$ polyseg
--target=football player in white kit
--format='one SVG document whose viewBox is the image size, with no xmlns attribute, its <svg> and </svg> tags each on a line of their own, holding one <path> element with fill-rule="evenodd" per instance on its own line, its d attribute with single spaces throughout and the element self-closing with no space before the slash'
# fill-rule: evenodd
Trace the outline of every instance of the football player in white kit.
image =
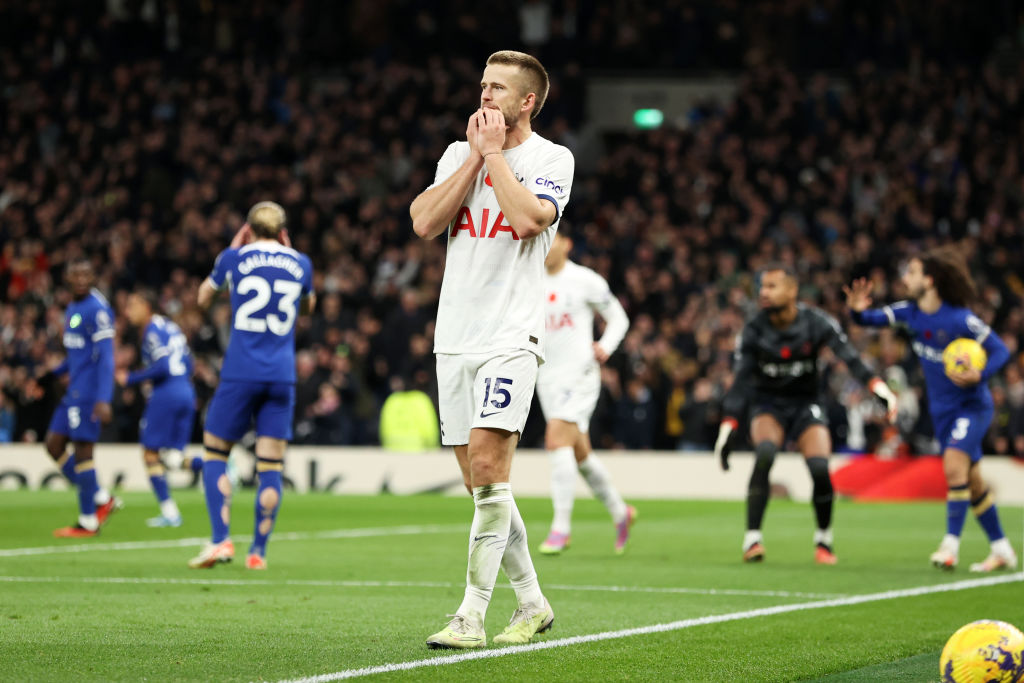
<svg viewBox="0 0 1024 683">
<path fill-rule="evenodd" d="M 600 367 L 616 349 L 628 330 L 629 320 L 618 300 L 613 296 L 606 281 L 594 271 L 568 260 L 573 243 L 567 235 L 558 233 L 546 258 L 546 328 L 545 363 L 538 372 L 537 393 L 547 424 L 544 444 L 550 455 L 554 517 L 548 537 L 539 547 L 540 553 L 560 554 L 569 544 L 577 469 L 608 510 L 616 526 L 615 553 L 624 553 L 631 526 L 636 517 L 635 507 L 626 504 L 612 483 L 607 470 L 592 452 L 589 436 L 589 424 L 600 394 Z M 606 321 L 606 328 L 600 340 L 594 342 L 593 329 L 595 310 Z"/>
<path fill-rule="evenodd" d="M 509 485 L 511 460 L 530 407 L 544 347 L 544 261 L 570 194 L 575 161 L 570 151 L 532 132 L 530 120 L 540 111 L 548 91 L 548 75 L 538 60 L 521 52 L 501 51 L 489 56 L 481 83 L 480 108 L 468 119 L 467 140 L 450 144 L 438 164 L 434 182 L 409 207 L 415 233 L 426 240 L 447 233 L 447 259 L 438 308 L 435 337 L 442 444 L 453 446 L 467 487 L 473 493 L 475 512 L 470 532 L 467 584 L 463 602 L 446 627 L 426 640 L 430 648 L 472 648 L 485 646 L 484 619 L 500 565 L 516 592 L 518 606 L 508 626 L 492 641 L 499 644 L 524 643 L 551 626 L 555 615 L 540 589 L 528 548 L 525 527 Z"/>
</svg>

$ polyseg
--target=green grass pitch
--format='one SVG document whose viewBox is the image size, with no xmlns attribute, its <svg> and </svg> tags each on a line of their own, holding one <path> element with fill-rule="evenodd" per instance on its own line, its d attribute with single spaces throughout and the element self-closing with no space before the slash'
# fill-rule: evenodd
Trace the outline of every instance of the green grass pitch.
<svg viewBox="0 0 1024 683">
<path fill-rule="evenodd" d="M 151 494 L 125 494 L 126 505 L 95 540 L 57 541 L 51 530 L 74 521 L 74 496 L 68 492 L 0 491 L 0 679 L 23 681 L 280 681 L 449 656 L 453 653 L 428 651 L 423 643 L 458 606 L 463 591 L 468 527 L 473 510 L 469 497 L 360 497 L 286 494 L 264 573 L 244 570 L 245 536 L 252 531 L 252 490 L 237 493 L 233 505 L 236 562 L 209 570 L 188 570 L 185 565 L 199 545 L 186 539 L 207 536 L 208 524 L 199 492 L 176 492 L 187 523 L 180 529 L 147 529 L 143 521 L 157 512 Z M 1024 625 L 1024 583 L 1020 580 L 965 589 L 764 615 L 759 610 L 972 579 L 965 566 L 988 553 L 978 524 L 968 519 L 958 571 L 942 574 L 926 562 L 945 529 L 943 504 L 838 504 L 836 515 L 837 567 L 816 566 L 812 559 L 810 505 L 772 500 L 765 523 L 767 561 L 759 566 L 740 563 L 743 506 L 735 502 L 636 501 L 640 515 L 626 556 L 612 555 L 613 529 L 603 508 L 593 500 L 580 500 L 575 511 L 572 547 L 560 557 L 534 556 L 540 579 L 556 613 L 554 627 L 539 643 L 718 615 L 737 615 L 726 621 L 429 666 L 373 676 L 382 680 L 791 681 L 937 681 L 941 646 L 960 625 L 984 617 Z M 486 621 L 487 636 L 498 634 L 514 610 L 514 595 L 500 576 Z M 550 518 L 549 500 L 518 500 L 534 547 L 543 539 Z M 1020 553 L 1022 509 L 1002 508 L 1003 524 Z"/>
</svg>

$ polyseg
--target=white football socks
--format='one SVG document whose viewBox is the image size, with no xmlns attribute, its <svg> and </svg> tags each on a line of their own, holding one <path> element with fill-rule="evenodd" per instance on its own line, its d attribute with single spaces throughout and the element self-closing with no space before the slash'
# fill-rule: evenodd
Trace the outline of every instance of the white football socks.
<svg viewBox="0 0 1024 683">
<path fill-rule="evenodd" d="M 551 530 L 560 533 L 569 534 L 571 530 L 571 516 L 574 502 L 577 467 L 573 447 L 566 446 L 549 451 L 551 467 L 551 478 L 552 500 L 554 515 Z"/>
<path fill-rule="evenodd" d="M 627 513 L 627 507 L 624 501 L 614 486 L 608 473 L 603 464 L 594 454 L 590 453 L 578 466 L 580 472 L 596 496 L 605 506 L 616 524 L 620 523 L 625 520 Z"/>
<path fill-rule="evenodd" d="M 175 520 L 180 518 L 180 512 L 176 502 L 172 499 L 168 499 L 161 502 L 160 507 L 161 514 L 168 520 Z"/>
<path fill-rule="evenodd" d="M 744 552 L 756 543 L 763 543 L 762 531 L 758 530 L 749 530 L 745 532 L 743 543 L 743 550 Z"/>
<path fill-rule="evenodd" d="M 1015 553 L 1008 539 L 1004 536 L 1003 538 L 991 542 L 990 545 L 992 552 L 1004 557 L 1015 557 Z"/>
<path fill-rule="evenodd" d="M 543 596 L 540 589 L 537 576 L 529 550 L 525 525 L 514 499 L 511 502 L 511 520 L 508 541 L 501 563 L 502 568 L 508 577 L 516 595 L 520 607 L 531 605 L 541 605 L 543 601 Z"/>
<path fill-rule="evenodd" d="M 99 487 L 94 495 L 94 503 L 98 506 L 106 505 L 110 501 L 111 497 L 109 490 L 101 486 Z"/>
<path fill-rule="evenodd" d="M 961 537 L 946 533 L 944 536 L 940 544 L 940 548 L 948 551 L 954 554 L 958 554 L 960 546 L 960 538 Z"/>
<path fill-rule="evenodd" d="M 99 527 L 98 518 L 96 514 L 80 514 L 78 518 L 78 523 L 83 528 L 92 531 L 96 531 Z"/>
<path fill-rule="evenodd" d="M 831 527 L 827 529 L 816 529 L 814 533 L 813 541 L 814 545 L 823 544 L 831 548 L 833 545 L 833 533 Z"/>
<path fill-rule="evenodd" d="M 508 539 L 511 522 L 512 498 L 510 484 L 506 482 L 473 488 L 475 511 L 470 531 L 467 582 L 464 599 L 456 613 L 462 616 L 468 617 L 482 624 L 491 597 Z"/>
</svg>

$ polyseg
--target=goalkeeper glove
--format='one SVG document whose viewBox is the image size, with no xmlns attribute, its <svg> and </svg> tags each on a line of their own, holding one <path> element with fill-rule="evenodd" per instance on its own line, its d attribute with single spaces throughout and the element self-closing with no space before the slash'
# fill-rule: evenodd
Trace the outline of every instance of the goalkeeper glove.
<svg viewBox="0 0 1024 683">
<path fill-rule="evenodd" d="M 728 416 L 721 422 L 718 436 L 714 448 L 714 454 L 719 460 L 723 470 L 728 471 L 730 467 L 728 460 L 731 450 L 731 446 L 732 436 L 738 426 L 737 420 Z"/>
<path fill-rule="evenodd" d="M 898 398 L 881 378 L 875 377 L 869 382 L 868 387 L 871 392 L 880 400 L 885 404 L 887 420 L 891 423 L 895 422 L 898 414 Z"/>
</svg>

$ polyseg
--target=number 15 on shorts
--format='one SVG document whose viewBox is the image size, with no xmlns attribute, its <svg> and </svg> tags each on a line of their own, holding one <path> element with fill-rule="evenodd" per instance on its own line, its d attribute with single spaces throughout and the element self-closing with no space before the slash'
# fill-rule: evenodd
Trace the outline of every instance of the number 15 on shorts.
<svg viewBox="0 0 1024 683">
<path fill-rule="evenodd" d="M 511 401 L 511 395 L 509 390 L 505 386 L 511 387 L 513 380 L 508 378 L 496 377 L 492 379 L 488 378 L 484 380 L 485 392 L 480 417 L 483 418 L 496 414 L 497 411 L 488 412 L 489 407 L 500 409 L 507 407 Z"/>
</svg>

